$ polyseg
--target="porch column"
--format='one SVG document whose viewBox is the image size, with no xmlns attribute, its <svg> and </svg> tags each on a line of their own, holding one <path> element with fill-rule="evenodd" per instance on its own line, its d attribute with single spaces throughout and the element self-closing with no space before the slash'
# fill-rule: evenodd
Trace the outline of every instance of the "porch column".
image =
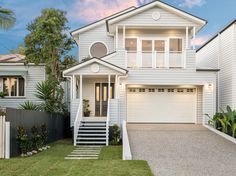
<svg viewBox="0 0 236 176">
<path fill-rule="evenodd" d="M 116 75 L 115 78 L 115 98 L 118 99 L 118 85 L 119 87 L 118 82 L 118 75 Z"/>
<path fill-rule="evenodd" d="M 186 30 L 186 47 L 184 48 L 189 49 L 189 27 L 187 25 Z"/>
<path fill-rule="evenodd" d="M 82 91 L 82 73 L 80 76 L 80 99 L 83 100 Z"/>
<path fill-rule="evenodd" d="M 72 86 L 71 84 L 72 88 L 71 86 L 72 95 L 72 99 L 76 99 L 76 79 L 75 75 L 73 75 L 72 80 Z"/>
<path fill-rule="evenodd" d="M 127 27 L 123 26 L 123 49 L 125 49 L 125 44 L 126 32 L 126 28 Z"/>
<path fill-rule="evenodd" d="M 118 47 L 118 26 L 116 26 L 116 48 L 115 49 L 119 48 Z"/>
<path fill-rule="evenodd" d="M 196 27 L 193 27 L 193 42 L 196 42 L 195 41 L 196 35 Z M 194 51 L 196 49 L 195 44 L 196 43 L 194 43 L 193 43 L 193 47 Z"/>
<path fill-rule="evenodd" d="M 110 96 L 110 75 L 108 75 L 108 101 L 111 97 Z"/>
</svg>

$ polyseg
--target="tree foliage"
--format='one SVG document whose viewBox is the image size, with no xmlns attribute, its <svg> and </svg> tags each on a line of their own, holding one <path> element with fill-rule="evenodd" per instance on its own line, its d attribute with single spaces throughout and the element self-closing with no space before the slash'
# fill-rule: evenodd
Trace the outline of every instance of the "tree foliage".
<svg viewBox="0 0 236 176">
<path fill-rule="evenodd" d="M 17 49 L 14 49 L 10 50 L 10 53 L 14 54 L 18 54 L 25 55 L 25 47 L 21 44 L 19 44 Z"/>
<path fill-rule="evenodd" d="M 25 40 L 26 52 L 25 50 L 26 58 L 26 63 L 33 63 L 37 64 L 44 63 L 46 64 L 46 70 L 47 74 L 58 79 L 59 79 L 61 75 L 60 64 L 63 57 L 67 56 L 68 52 L 72 49 L 74 42 L 67 34 L 66 32 L 69 28 L 66 26 L 67 20 L 65 16 L 67 14 L 63 11 L 59 10 L 50 8 L 51 9 L 46 9 L 42 10 L 41 16 L 37 17 L 34 21 L 27 26 L 30 33 L 26 36 Z"/>
<path fill-rule="evenodd" d="M 12 25 L 13 27 L 16 21 L 15 15 L 13 11 L 9 9 L 7 9 L 0 7 L 0 28 L 4 29 L 8 29 L 12 27 Z"/>
</svg>

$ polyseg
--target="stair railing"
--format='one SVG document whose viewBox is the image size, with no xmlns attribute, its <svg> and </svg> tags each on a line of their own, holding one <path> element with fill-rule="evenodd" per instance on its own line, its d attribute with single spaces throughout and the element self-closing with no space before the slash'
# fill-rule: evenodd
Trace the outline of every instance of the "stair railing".
<svg viewBox="0 0 236 176">
<path fill-rule="evenodd" d="M 74 146 L 76 146 L 76 143 L 78 132 L 82 118 L 82 99 L 80 99 L 80 101 L 76 115 L 76 117 L 74 123 Z"/>
<path fill-rule="evenodd" d="M 108 99 L 107 113 L 106 128 L 106 146 L 110 145 L 109 144 L 109 129 L 110 115 L 110 99 Z"/>
</svg>

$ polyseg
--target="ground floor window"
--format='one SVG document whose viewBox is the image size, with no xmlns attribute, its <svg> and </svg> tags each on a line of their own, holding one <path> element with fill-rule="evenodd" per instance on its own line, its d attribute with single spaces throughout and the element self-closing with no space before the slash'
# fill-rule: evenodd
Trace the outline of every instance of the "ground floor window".
<svg viewBox="0 0 236 176">
<path fill-rule="evenodd" d="M 2 78 L 3 82 L 3 92 L 7 93 L 6 94 L 6 96 L 12 97 L 25 96 L 25 82 L 24 78 L 20 77 L 4 77 Z"/>
</svg>

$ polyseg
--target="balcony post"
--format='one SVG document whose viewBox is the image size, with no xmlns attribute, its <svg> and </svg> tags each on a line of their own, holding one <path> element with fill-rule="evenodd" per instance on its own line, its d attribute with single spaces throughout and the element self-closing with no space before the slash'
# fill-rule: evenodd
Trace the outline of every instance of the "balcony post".
<svg viewBox="0 0 236 176">
<path fill-rule="evenodd" d="M 116 26 L 116 36 L 115 34 L 116 38 L 116 50 L 118 47 L 118 26 Z"/>
<path fill-rule="evenodd" d="M 111 75 L 108 75 L 108 101 L 111 97 L 109 96 L 111 96 L 110 93 L 110 85 L 111 79 Z"/>
<path fill-rule="evenodd" d="M 196 34 L 196 27 L 193 27 L 193 47 L 194 51 L 196 48 L 195 44 Z"/>
<path fill-rule="evenodd" d="M 184 48 L 189 49 L 189 27 L 187 25 L 186 30 L 186 47 Z"/>
<path fill-rule="evenodd" d="M 125 44 L 126 32 L 126 28 L 124 24 L 123 29 L 123 49 L 125 49 Z"/>
</svg>

